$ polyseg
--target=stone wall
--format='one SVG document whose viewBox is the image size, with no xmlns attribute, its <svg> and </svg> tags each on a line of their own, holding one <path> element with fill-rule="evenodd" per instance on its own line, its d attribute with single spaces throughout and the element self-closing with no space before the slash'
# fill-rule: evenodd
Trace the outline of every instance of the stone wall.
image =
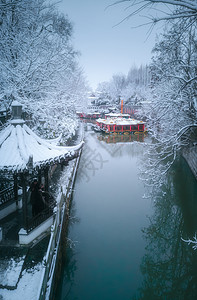
<svg viewBox="0 0 197 300">
<path fill-rule="evenodd" d="M 182 154 L 185 159 L 190 167 L 192 171 L 196 178 L 197 180 L 197 144 L 196 144 L 192 146 L 187 149 L 184 150 Z"/>
</svg>

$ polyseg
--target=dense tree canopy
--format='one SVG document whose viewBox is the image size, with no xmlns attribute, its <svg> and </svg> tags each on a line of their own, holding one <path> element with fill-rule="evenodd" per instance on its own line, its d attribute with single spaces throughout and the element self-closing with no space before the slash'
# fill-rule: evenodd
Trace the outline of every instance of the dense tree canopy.
<svg viewBox="0 0 197 300">
<path fill-rule="evenodd" d="M 196 55 L 197 51 L 197 33 L 196 35 L 197 23 L 190 26 L 187 31 L 182 29 L 185 28 L 185 20 L 180 20 L 172 25 L 165 31 L 160 40 L 156 44 L 153 51 L 154 56 L 151 67 L 152 81 L 152 96 L 151 105 L 147 113 L 148 124 L 154 138 L 158 142 L 150 147 L 149 154 L 147 180 L 155 182 L 159 178 L 162 182 L 162 177 L 167 171 L 182 149 L 190 144 L 192 138 L 196 139 L 194 133 L 196 129 L 197 125 L 196 119 L 197 115 L 197 95 L 196 91 L 197 83 L 197 59 Z"/>
<path fill-rule="evenodd" d="M 23 104 L 25 110 L 38 125 L 37 119 L 42 119 L 42 125 L 45 121 L 45 133 L 48 137 L 53 133 L 57 134 L 61 130 L 72 133 L 76 125 L 72 120 L 74 116 L 73 111 L 73 106 L 79 99 L 83 99 L 86 89 L 86 84 L 82 72 L 77 63 L 77 57 L 78 53 L 73 49 L 71 39 L 73 32 L 71 23 L 68 18 L 58 13 L 54 5 L 45 0 L 40 0 L 30 1 L 26 0 L 16 1 L 9 0 L 5 1 L 1 1 L 0 12 L 0 85 L 0 99 L 9 107 L 13 100 L 18 100 Z"/>
</svg>

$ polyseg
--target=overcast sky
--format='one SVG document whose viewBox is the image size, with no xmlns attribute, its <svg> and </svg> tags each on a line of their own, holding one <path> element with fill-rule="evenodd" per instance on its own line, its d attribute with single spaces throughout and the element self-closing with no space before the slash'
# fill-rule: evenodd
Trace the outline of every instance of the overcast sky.
<svg viewBox="0 0 197 300">
<path fill-rule="evenodd" d="M 126 5 L 117 5 L 109 7 L 107 6 L 115 2 L 115 0 L 62 0 L 61 4 L 59 4 L 59 10 L 68 16 L 73 23 L 74 27 L 74 34 L 73 41 L 75 49 L 81 52 L 80 63 L 85 73 L 87 80 L 94 90 L 99 82 L 108 81 L 112 78 L 112 75 L 119 73 L 127 74 L 130 68 L 134 65 L 139 66 L 150 62 L 151 55 L 151 51 L 154 45 L 156 32 L 154 31 L 148 36 L 149 27 L 131 28 L 145 21 L 139 17 L 135 19 L 125 21 L 118 25 L 128 14 L 128 10 L 125 10 Z"/>
</svg>

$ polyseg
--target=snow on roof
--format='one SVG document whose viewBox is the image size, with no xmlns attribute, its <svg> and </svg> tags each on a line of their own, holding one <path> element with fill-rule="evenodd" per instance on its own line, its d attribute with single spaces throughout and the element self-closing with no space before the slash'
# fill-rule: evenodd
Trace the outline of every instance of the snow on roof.
<svg viewBox="0 0 197 300">
<path fill-rule="evenodd" d="M 106 125 L 131 125 L 144 124 L 144 122 L 140 120 L 132 119 L 117 118 L 113 118 L 103 119 L 100 118 L 96 120 L 98 123 L 102 123 Z"/>
<path fill-rule="evenodd" d="M 31 157 L 33 157 L 33 168 L 38 167 L 45 164 L 50 164 L 61 159 L 71 158 L 75 153 L 79 149 L 82 147 L 83 142 L 76 146 L 69 147 L 59 146 L 55 145 L 52 140 L 52 143 L 39 137 L 25 124 L 19 124 L 15 126 L 11 123 L 10 125 L 0 132 L 0 171 L 22 171 L 27 168 L 27 165 Z"/>
<path fill-rule="evenodd" d="M 5 112 L 6 110 L 6 106 L 5 105 L 0 103 L 0 112 Z"/>
<path fill-rule="evenodd" d="M 16 124 L 14 125 L 19 124 L 23 124 L 26 122 L 22 119 L 14 119 L 10 121 L 10 124 Z"/>
<path fill-rule="evenodd" d="M 22 106 L 22 104 L 15 100 L 12 102 L 12 106 Z"/>
<path fill-rule="evenodd" d="M 104 116 L 108 117 L 112 117 L 110 118 L 115 117 L 113 118 L 122 117 L 130 117 L 130 115 L 128 114 L 114 113 L 109 113 Z"/>
</svg>

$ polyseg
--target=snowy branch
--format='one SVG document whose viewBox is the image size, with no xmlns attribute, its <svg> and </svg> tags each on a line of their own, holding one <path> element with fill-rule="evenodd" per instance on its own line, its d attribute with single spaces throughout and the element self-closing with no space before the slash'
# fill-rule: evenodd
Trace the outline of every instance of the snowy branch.
<svg viewBox="0 0 197 300">
<path fill-rule="evenodd" d="M 195 235 L 192 241 L 191 239 L 186 240 L 182 238 L 182 241 L 186 242 L 186 244 L 187 242 L 189 246 L 191 244 L 193 249 L 196 250 L 197 250 L 197 236 Z"/>
<path fill-rule="evenodd" d="M 160 13 L 160 17 L 158 14 L 155 17 L 153 16 L 149 18 L 152 19 L 153 24 L 164 20 L 164 21 L 176 19 L 181 19 L 186 18 L 197 17 L 197 5 L 194 1 L 186 0 L 178 0 L 180 1 L 172 0 L 136 0 L 138 1 L 132 0 L 121 0 L 113 3 L 112 5 L 122 4 L 129 3 L 128 7 L 125 9 L 129 10 L 133 9 L 133 11 L 125 17 L 122 21 L 124 21 L 138 14 L 143 11 L 146 14 L 151 11 L 155 14 L 155 11 Z M 176 10 L 172 11 L 170 9 L 168 14 L 166 11 L 160 12 L 162 11 L 158 9 L 157 10 L 157 5 L 161 5 L 161 4 L 165 5 L 165 7 L 171 6 Z M 165 16 L 161 16 L 162 12 Z"/>
<path fill-rule="evenodd" d="M 72 35 L 72 26 L 68 18 L 57 13 L 55 5 L 50 3 L 46 0 L 36 0 L 34 1 L 24 0 L 18 1 L 4 1 L 8 4 L 13 3 L 12 9 L 6 5 L 2 10 L 0 32 L 0 57 L 1 77 L 0 82 L 1 92 L 1 96 L 6 106 L 15 99 L 21 102 L 25 111 L 31 116 L 32 123 L 44 137 L 51 137 L 58 136 L 60 131 L 64 131 L 64 137 L 73 135 L 78 124 L 75 115 L 74 104 L 86 97 L 87 85 L 83 73 L 78 65 L 77 58 L 78 52 L 73 49 L 70 38 Z M 42 124 L 38 121 L 42 118 Z"/>
</svg>

